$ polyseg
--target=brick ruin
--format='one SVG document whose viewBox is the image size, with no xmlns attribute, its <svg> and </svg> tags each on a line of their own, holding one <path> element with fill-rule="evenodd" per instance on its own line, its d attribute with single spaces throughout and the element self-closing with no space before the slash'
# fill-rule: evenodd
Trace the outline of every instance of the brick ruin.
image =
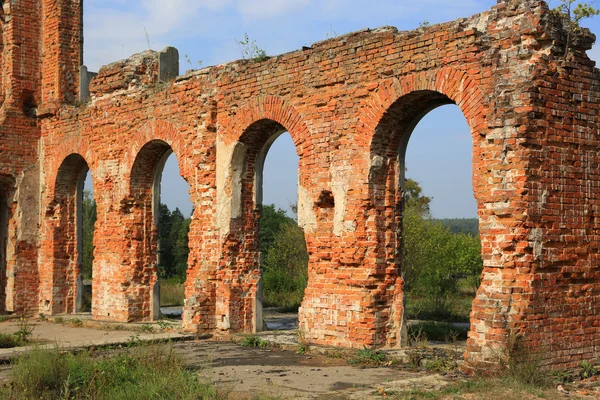
<svg viewBox="0 0 600 400">
<path fill-rule="evenodd" d="M 96 77 L 82 66 L 82 0 L 21 0 L 1 2 L 0 137 L 0 269 L 0 307 L 7 312 L 53 315 L 76 312 L 79 287 L 81 190 L 86 171 L 91 171 L 97 205 L 92 312 L 93 319 L 127 322 L 156 319 L 157 235 L 154 212 L 158 180 L 165 158 L 174 151 L 194 205 L 190 234 L 183 326 L 187 331 L 209 333 L 254 332 L 261 326 L 260 275 L 257 231 L 261 206 L 261 169 L 267 149 L 280 132 L 290 131 L 299 157 L 299 223 L 305 232 L 309 258 L 309 281 L 298 319 L 309 343 L 351 347 L 397 347 L 405 338 L 401 268 L 403 153 L 409 135 L 420 118 L 438 105 L 457 104 L 469 122 L 473 146 L 473 186 L 478 208 L 484 270 L 471 315 L 471 327 L 465 356 L 468 369 L 494 367 L 511 354 L 515 342 L 527 347 L 545 367 L 562 368 L 600 357 L 600 140 L 599 121 L 600 74 L 585 53 L 596 39 L 585 29 L 575 37 L 566 58 L 567 32 L 560 18 L 538 0 L 501 0 L 489 11 L 453 22 L 402 32 L 390 27 L 356 32 L 260 62 L 244 60 L 178 75 L 177 50 L 147 51 L 101 68 Z"/>
</svg>

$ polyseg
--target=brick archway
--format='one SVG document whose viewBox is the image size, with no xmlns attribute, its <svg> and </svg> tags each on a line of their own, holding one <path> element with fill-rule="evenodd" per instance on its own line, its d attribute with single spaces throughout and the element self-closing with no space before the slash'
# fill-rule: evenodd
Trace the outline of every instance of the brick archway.
<svg viewBox="0 0 600 400">
<path fill-rule="evenodd" d="M 78 289 L 77 281 L 79 277 L 82 260 L 82 216 L 81 212 L 84 180 L 89 170 L 88 162 L 79 153 L 71 153 L 63 159 L 57 171 L 51 193 L 51 202 L 46 206 L 45 215 L 45 223 L 48 234 L 51 238 L 48 247 L 44 246 L 43 250 L 49 251 L 48 257 L 51 261 L 46 268 L 40 271 L 40 279 L 43 283 L 40 288 L 40 308 L 46 312 L 52 314 L 76 312 Z"/>
<path fill-rule="evenodd" d="M 543 367 L 568 368 L 596 356 L 600 334 L 598 252 L 600 247 L 598 125 L 600 73 L 586 54 L 594 39 L 585 29 L 577 32 L 577 40 L 570 40 L 564 22 L 539 0 L 502 0 L 489 10 L 460 20 L 407 31 L 387 27 L 350 33 L 259 62 L 240 61 L 203 69 L 166 82 L 166 71 L 156 52 L 148 51 L 103 67 L 87 87 L 83 78 L 81 91 L 92 99 L 75 104 L 82 50 L 55 51 L 83 41 L 78 1 L 67 11 L 43 6 L 48 0 L 29 1 L 45 13 L 31 13 L 20 6 L 13 9 L 5 32 L 31 31 L 31 41 L 5 41 L 4 78 L 9 96 L 2 111 L 0 145 L 7 155 L 0 160 L 0 175 L 15 178 L 9 225 L 11 273 L 20 275 L 9 297 L 18 312 L 45 313 L 43 298 L 52 302 L 55 229 L 60 226 L 54 217 L 55 175 L 68 154 L 79 153 L 94 170 L 94 187 L 98 194 L 98 257 L 94 262 L 101 275 L 103 289 L 93 318 L 125 321 L 147 317 L 151 307 L 136 301 L 145 272 L 135 268 L 139 256 L 152 254 L 151 240 L 142 243 L 145 232 L 151 233 L 144 196 L 131 190 L 131 170 L 142 147 L 159 140 L 175 152 L 195 208 L 190 234 L 190 254 L 183 328 L 205 334 L 255 330 L 256 246 L 256 198 L 250 154 L 259 154 L 253 145 L 266 143 L 262 135 L 245 135 L 264 122 L 276 131 L 282 126 L 289 130 L 299 155 L 299 214 L 310 255 L 311 286 L 303 302 L 299 320 L 311 343 L 352 347 L 397 345 L 400 341 L 402 283 L 397 274 L 399 172 L 394 167 L 401 141 L 420 112 L 426 112 L 427 99 L 458 104 L 469 123 L 474 141 L 474 187 L 477 199 L 485 270 L 472 312 L 472 324 L 466 359 L 476 365 L 500 364 L 494 355 L 506 350 L 512 336 L 532 348 Z M 38 98 L 37 107 L 15 107 L 15 99 Z"/>
<path fill-rule="evenodd" d="M 265 96 L 243 106 L 236 114 L 231 126 L 222 133 L 222 153 L 230 154 L 227 158 L 228 164 L 223 172 L 223 199 L 228 211 L 222 222 L 226 233 L 223 238 L 223 265 L 236 265 L 235 270 L 224 268 L 218 281 L 230 281 L 235 283 L 227 287 L 217 288 L 217 301 L 215 305 L 215 313 L 224 317 L 217 321 L 217 327 L 223 329 L 232 329 L 250 332 L 262 330 L 262 308 L 261 301 L 256 299 L 260 296 L 259 231 L 259 223 L 262 206 L 262 169 L 266 155 L 272 143 L 285 131 L 290 133 L 297 153 L 300 157 L 298 170 L 299 192 L 303 190 L 302 182 L 309 181 L 311 161 L 313 153 L 312 140 L 309 129 L 303 118 L 293 106 L 276 96 Z M 299 195 L 299 209 L 313 207 L 309 195 L 303 197 Z"/>
</svg>

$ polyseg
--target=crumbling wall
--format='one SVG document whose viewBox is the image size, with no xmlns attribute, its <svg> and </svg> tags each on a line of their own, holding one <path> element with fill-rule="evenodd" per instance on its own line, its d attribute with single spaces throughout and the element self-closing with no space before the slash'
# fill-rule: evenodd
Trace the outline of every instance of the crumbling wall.
<svg viewBox="0 0 600 400">
<path fill-rule="evenodd" d="M 473 186 L 478 208 L 484 272 L 473 307 L 466 356 L 466 369 L 488 368 L 526 348 L 546 366 L 568 367 L 598 356 L 600 340 L 598 242 L 598 118 L 599 74 L 585 54 L 594 38 L 584 31 L 577 36 L 565 58 L 566 33 L 561 22 L 543 2 L 505 0 L 489 11 L 464 19 L 403 33 L 389 27 L 352 33 L 258 63 L 249 59 L 176 76 L 176 50 L 141 53 L 102 68 L 89 85 L 89 99 L 79 93 L 80 49 L 80 0 L 4 2 L 3 48 L 0 147 L 7 150 L 0 162 L 0 191 L 7 206 L 6 308 L 30 312 L 61 313 L 74 311 L 79 258 L 77 242 L 77 187 L 88 167 L 92 175 L 98 218 L 95 226 L 92 312 L 94 319 L 124 321 L 151 320 L 156 311 L 154 286 L 157 280 L 157 232 L 154 213 L 157 175 L 167 154 L 174 151 L 194 205 L 189 241 L 190 251 L 182 327 L 190 331 L 215 333 L 250 332 L 260 329 L 259 225 L 262 157 L 275 136 L 289 130 L 299 156 L 299 223 L 305 233 L 309 257 L 309 281 L 299 314 L 300 324 L 309 343 L 354 347 L 400 347 L 405 329 L 402 270 L 403 153 L 415 123 L 426 113 L 441 104 L 458 104 L 470 125 L 473 147 Z M 28 32 L 32 43 L 38 43 L 24 59 L 15 51 L 17 32 Z M 25 76 L 15 76 L 15 66 L 23 64 Z"/>
</svg>

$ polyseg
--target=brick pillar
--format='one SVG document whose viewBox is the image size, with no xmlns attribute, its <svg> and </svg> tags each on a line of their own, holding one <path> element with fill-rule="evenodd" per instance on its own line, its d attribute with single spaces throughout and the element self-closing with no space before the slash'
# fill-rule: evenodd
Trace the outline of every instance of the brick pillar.
<svg viewBox="0 0 600 400">
<path fill-rule="evenodd" d="M 82 63 L 82 0 L 43 0 L 43 33 L 42 37 L 43 55 L 43 64 L 41 88 L 42 109 L 40 113 L 50 112 L 59 104 L 64 102 L 71 103 L 78 99 L 79 83 L 79 68 Z"/>
</svg>

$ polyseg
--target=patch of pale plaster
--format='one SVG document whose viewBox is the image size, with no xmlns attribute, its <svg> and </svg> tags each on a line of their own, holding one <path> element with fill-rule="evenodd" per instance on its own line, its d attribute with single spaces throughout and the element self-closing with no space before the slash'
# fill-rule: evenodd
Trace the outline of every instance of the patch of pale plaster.
<svg viewBox="0 0 600 400">
<path fill-rule="evenodd" d="M 312 203 L 309 194 L 307 190 L 299 184 L 298 187 L 298 224 L 304 231 L 306 233 L 314 232 L 316 228 L 316 215 L 312 207 Z"/>
<path fill-rule="evenodd" d="M 237 142 L 231 145 L 227 145 L 219 139 L 217 139 L 217 168 L 216 175 L 217 197 L 217 227 L 223 236 L 229 233 L 231 219 L 241 217 L 242 212 L 241 197 L 241 182 L 245 166 L 246 146 L 242 143 Z"/>
</svg>

